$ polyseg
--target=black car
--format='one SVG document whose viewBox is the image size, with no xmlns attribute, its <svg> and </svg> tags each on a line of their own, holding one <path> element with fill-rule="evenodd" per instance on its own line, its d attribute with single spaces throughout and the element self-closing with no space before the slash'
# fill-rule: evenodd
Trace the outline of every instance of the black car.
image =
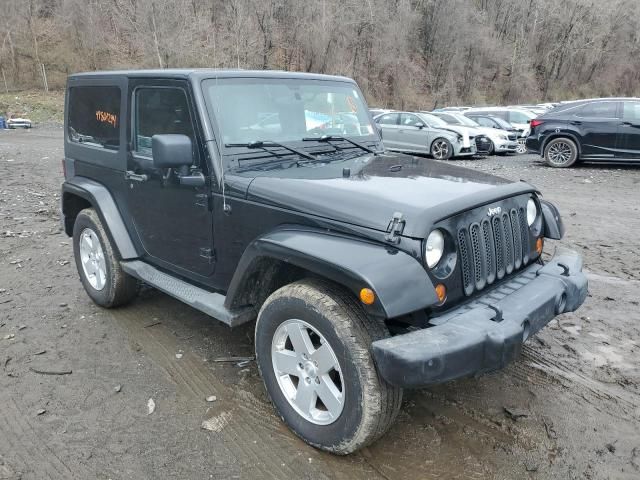
<svg viewBox="0 0 640 480">
<path fill-rule="evenodd" d="M 565 249 L 544 263 L 541 257 L 545 238 L 560 239 L 565 231 L 559 213 L 533 186 L 428 159 L 386 152 L 357 84 L 349 78 L 286 72 L 193 70 L 142 71 L 82 73 L 69 77 L 65 105 L 65 177 L 61 196 L 64 230 L 71 237 L 77 270 L 87 294 L 101 307 L 115 307 L 134 300 L 142 281 L 233 327 L 255 321 L 255 359 L 275 409 L 294 432 L 311 445 L 339 454 L 350 453 L 382 436 L 400 410 L 403 388 L 419 387 L 501 368 L 518 356 L 523 343 L 558 314 L 579 308 L 588 293 L 580 255 Z"/>
<path fill-rule="evenodd" d="M 530 122 L 531 130 L 525 144 L 530 151 L 540 154 L 551 167 L 568 167 L 579 161 L 612 162 L 640 162 L 640 98 L 605 98 L 572 102 L 557 107 Z"/>
</svg>

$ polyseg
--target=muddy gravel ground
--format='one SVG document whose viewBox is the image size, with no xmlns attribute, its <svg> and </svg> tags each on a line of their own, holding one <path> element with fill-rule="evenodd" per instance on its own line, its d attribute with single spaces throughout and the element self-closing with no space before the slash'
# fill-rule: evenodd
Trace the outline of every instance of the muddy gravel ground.
<svg viewBox="0 0 640 480">
<path fill-rule="evenodd" d="M 559 478 L 640 479 L 640 167 L 584 166 L 568 170 L 547 169 L 535 156 L 495 157 L 454 163 L 537 185 L 561 209 L 568 231 L 563 242 L 583 253 L 590 283 L 590 296 L 578 313 L 562 315 L 526 345 L 521 359 L 503 371 L 424 390 L 406 392 L 403 408 L 395 426 L 379 442 L 349 457 L 335 457 L 306 446 L 281 423 L 269 403 L 254 363 L 216 362 L 221 357 L 253 355 L 253 324 L 233 330 L 155 290 L 145 288 L 137 301 L 125 308 L 106 311 L 94 305 L 83 290 L 73 260 L 71 243 L 59 227 L 59 192 L 63 152 L 61 129 L 0 132 L 0 479 L 76 478 L 80 479 L 239 478 L 308 479 Z M 148 399 L 155 401 L 155 412 L 148 414 Z M 204 419 L 212 430 L 200 428 Z"/>
</svg>

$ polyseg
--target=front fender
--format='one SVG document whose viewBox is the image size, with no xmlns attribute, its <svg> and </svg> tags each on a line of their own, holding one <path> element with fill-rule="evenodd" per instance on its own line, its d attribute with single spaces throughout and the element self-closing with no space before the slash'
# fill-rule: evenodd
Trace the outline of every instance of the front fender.
<svg viewBox="0 0 640 480">
<path fill-rule="evenodd" d="M 363 305 L 367 313 L 384 318 L 392 318 L 425 308 L 438 302 L 433 285 L 422 265 L 410 255 L 397 249 L 364 240 L 323 231 L 288 228 L 277 230 L 255 240 L 246 249 L 239 263 L 227 293 L 226 306 L 232 305 L 235 298 L 241 294 L 243 285 L 253 271 L 253 267 L 263 258 L 275 259 L 298 267 L 342 285 L 358 296 L 362 288 L 370 288 L 376 293 L 376 300 L 372 306 Z"/>
</svg>

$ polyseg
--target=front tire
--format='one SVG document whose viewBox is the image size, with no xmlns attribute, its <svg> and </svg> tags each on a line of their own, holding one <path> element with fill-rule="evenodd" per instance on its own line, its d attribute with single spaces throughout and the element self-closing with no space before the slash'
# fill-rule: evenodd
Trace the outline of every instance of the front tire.
<svg viewBox="0 0 640 480">
<path fill-rule="evenodd" d="M 386 383 L 377 372 L 370 351 L 371 342 L 389 335 L 383 323 L 368 317 L 353 297 L 338 286 L 319 280 L 302 280 L 278 289 L 266 300 L 258 316 L 255 341 L 257 362 L 268 393 L 281 418 L 297 435 L 312 446 L 338 454 L 348 454 L 371 443 L 380 437 L 394 421 L 401 405 L 402 390 Z"/>
<path fill-rule="evenodd" d="M 139 289 L 139 284 L 138 280 L 125 273 L 120 266 L 119 258 L 103 226 L 97 213 L 94 209 L 84 209 L 77 216 L 74 224 L 73 235 L 73 243 L 75 262 L 82 283 L 87 293 L 96 304 L 106 308 L 111 308 L 126 304 L 136 297 Z"/>
<path fill-rule="evenodd" d="M 544 155 L 544 159 L 549 166 L 557 168 L 564 168 L 572 166 L 578 160 L 578 149 L 574 141 L 568 138 L 563 137 L 553 139 L 545 146 Z"/>
<path fill-rule="evenodd" d="M 446 160 L 450 159 L 453 155 L 453 148 L 451 143 L 445 138 L 440 137 L 435 139 L 432 143 L 430 147 L 430 153 L 432 157 L 438 160 Z"/>
</svg>

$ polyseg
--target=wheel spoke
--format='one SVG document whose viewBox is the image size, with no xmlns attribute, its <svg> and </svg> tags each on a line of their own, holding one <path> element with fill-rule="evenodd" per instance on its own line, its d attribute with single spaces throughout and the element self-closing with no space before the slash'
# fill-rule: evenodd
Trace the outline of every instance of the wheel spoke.
<svg viewBox="0 0 640 480">
<path fill-rule="evenodd" d="M 294 375 L 300 377 L 300 372 L 298 368 L 298 364 L 299 362 L 296 353 L 285 350 L 282 350 L 274 352 L 273 357 L 275 364 L 278 373 Z"/>
<path fill-rule="evenodd" d="M 328 373 L 332 369 L 337 367 L 332 351 L 328 344 L 323 344 L 316 350 L 315 350 L 311 356 L 311 360 L 318 363 L 317 364 L 318 373 L 322 375 Z"/>
<path fill-rule="evenodd" d="M 300 379 L 298 385 L 294 402 L 299 409 L 308 414 L 314 405 L 316 400 L 314 388 L 311 386 L 306 384 L 304 380 Z"/>
<path fill-rule="evenodd" d="M 326 407 L 333 417 L 337 417 L 341 411 L 342 405 L 342 395 L 328 375 L 323 375 L 321 378 L 320 384 L 316 386 L 317 395 Z"/>
<path fill-rule="evenodd" d="M 308 356 L 313 349 L 313 346 L 306 327 L 296 322 L 297 323 L 292 323 L 287 326 L 287 333 L 295 351 L 299 355 L 305 354 Z"/>
</svg>

